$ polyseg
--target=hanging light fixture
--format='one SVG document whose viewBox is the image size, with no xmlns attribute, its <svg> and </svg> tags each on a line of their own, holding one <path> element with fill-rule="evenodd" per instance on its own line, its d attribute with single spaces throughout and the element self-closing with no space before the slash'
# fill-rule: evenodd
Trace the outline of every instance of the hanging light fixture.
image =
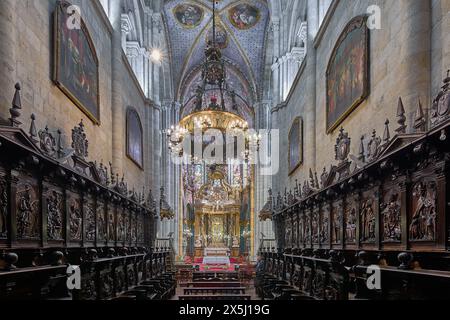
<svg viewBox="0 0 450 320">
<path fill-rule="evenodd" d="M 250 133 L 249 128 L 249 124 L 240 116 L 234 113 L 226 111 L 224 95 L 227 90 L 225 62 L 222 57 L 222 53 L 216 41 L 216 2 L 213 0 L 213 18 L 212 24 L 213 34 L 212 41 L 208 41 L 205 51 L 205 60 L 202 67 L 202 84 L 196 89 L 194 108 L 194 112 L 182 119 L 179 124 L 167 131 L 167 135 L 169 142 L 169 148 L 174 156 L 187 156 L 189 160 L 193 155 L 184 155 L 182 147 L 184 140 L 188 134 L 192 134 L 199 129 L 202 133 L 209 129 L 217 129 L 225 133 L 230 133 L 236 135 L 243 135 L 245 139 L 245 153 L 244 158 L 247 162 L 253 156 L 254 150 L 259 150 L 261 136 L 256 133 Z M 217 93 L 209 97 L 209 101 L 206 101 L 206 96 L 207 87 L 209 91 L 216 91 Z M 231 91 L 231 96 L 234 96 L 232 109 L 236 110 L 235 101 L 235 92 Z M 219 104 L 217 95 L 221 96 Z"/>
</svg>

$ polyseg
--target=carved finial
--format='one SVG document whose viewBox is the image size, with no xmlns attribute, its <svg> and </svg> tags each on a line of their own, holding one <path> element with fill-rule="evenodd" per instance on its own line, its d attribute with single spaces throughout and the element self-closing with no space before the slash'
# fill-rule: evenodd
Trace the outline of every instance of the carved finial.
<svg viewBox="0 0 450 320">
<path fill-rule="evenodd" d="M 425 131 L 425 124 L 426 122 L 422 105 L 420 100 L 419 98 L 418 105 L 418 106 L 416 110 L 414 121 L 414 128 L 416 131 L 417 132 L 421 132 Z"/>
<path fill-rule="evenodd" d="M 319 182 L 316 170 L 314 173 L 315 182 L 314 180 L 315 184 L 315 188 L 317 189 L 321 189 L 320 188 Z"/>
<path fill-rule="evenodd" d="M 22 124 L 18 119 L 21 115 L 20 111 L 22 108 L 20 93 L 21 87 L 19 83 L 16 83 L 15 88 L 15 92 L 14 97 L 12 103 L 12 108 L 8 111 L 10 111 L 11 118 L 9 119 L 11 122 L 11 126 L 14 127 L 18 127 Z"/>
<path fill-rule="evenodd" d="M 406 120 L 405 111 L 401 97 L 399 97 L 397 112 L 397 119 L 398 117 L 397 123 L 399 124 L 399 128 L 396 129 L 397 134 L 405 134 L 407 126 L 405 124 Z"/>
<path fill-rule="evenodd" d="M 60 129 L 58 129 L 57 132 L 58 137 L 57 142 L 57 152 L 58 158 L 62 158 L 64 155 L 64 149 L 62 141 L 62 130 Z"/>
<path fill-rule="evenodd" d="M 390 132 L 389 125 L 390 123 L 389 119 L 386 119 L 385 126 L 385 128 L 383 136 L 383 145 L 385 145 L 389 143 L 391 137 L 390 136 Z"/>
<path fill-rule="evenodd" d="M 35 114 L 31 114 L 31 122 L 29 132 L 29 134 L 33 142 L 37 143 L 38 142 L 37 135 L 37 131 L 35 123 L 36 118 Z"/>
<path fill-rule="evenodd" d="M 358 160 L 362 162 L 365 162 L 365 155 L 364 138 L 365 140 L 364 134 L 362 137 L 361 135 L 359 151 Z M 325 171 L 325 168 L 324 169 Z"/>
</svg>

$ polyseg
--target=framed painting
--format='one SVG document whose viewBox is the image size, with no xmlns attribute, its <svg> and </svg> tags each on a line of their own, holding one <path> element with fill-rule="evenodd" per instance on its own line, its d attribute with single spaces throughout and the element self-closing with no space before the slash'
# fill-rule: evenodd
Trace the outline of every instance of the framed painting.
<svg viewBox="0 0 450 320">
<path fill-rule="evenodd" d="M 54 66 L 53 79 L 55 83 L 71 100 L 80 109 L 96 124 L 100 123 L 99 70 L 99 65 L 96 51 L 93 42 L 83 19 L 80 20 L 80 28 L 69 23 L 73 18 L 73 10 L 70 4 L 64 1 L 61 1 L 57 4 L 54 16 Z"/>
<path fill-rule="evenodd" d="M 367 16 L 358 16 L 350 21 L 339 38 L 331 55 L 326 74 L 327 97 L 326 108 L 326 126 L 328 134 L 332 132 L 344 121 L 346 117 L 362 103 L 369 96 L 369 30 L 367 27 Z"/>
<path fill-rule="evenodd" d="M 299 117 L 294 120 L 294 121 L 289 132 L 288 140 L 289 144 L 288 163 L 289 171 L 289 175 L 292 175 L 300 166 L 303 162 L 303 120 Z"/>
<path fill-rule="evenodd" d="M 127 155 L 139 168 L 143 169 L 143 130 L 139 115 L 135 109 L 130 107 L 127 111 L 126 124 L 126 141 Z"/>
</svg>

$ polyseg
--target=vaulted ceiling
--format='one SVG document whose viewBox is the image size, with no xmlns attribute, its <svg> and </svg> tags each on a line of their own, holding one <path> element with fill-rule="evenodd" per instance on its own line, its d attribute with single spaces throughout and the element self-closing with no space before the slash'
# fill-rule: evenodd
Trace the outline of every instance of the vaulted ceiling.
<svg viewBox="0 0 450 320">
<path fill-rule="evenodd" d="M 251 106 L 258 96 L 262 86 L 265 64 L 265 46 L 267 29 L 269 22 L 269 9 L 266 0 L 216 0 L 217 16 L 217 42 L 221 45 L 230 84 L 236 92 L 240 96 Z M 204 52 L 208 40 L 211 36 L 213 0 L 165 0 L 163 14 L 167 32 L 174 85 L 176 91 L 177 99 L 182 103 L 186 103 L 192 95 L 201 76 L 201 65 L 205 59 Z"/>
</svg>

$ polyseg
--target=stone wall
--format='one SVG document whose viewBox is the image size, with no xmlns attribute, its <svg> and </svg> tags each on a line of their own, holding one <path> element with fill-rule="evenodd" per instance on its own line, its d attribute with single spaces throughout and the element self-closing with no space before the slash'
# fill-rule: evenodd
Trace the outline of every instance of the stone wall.
<svg viewBox="0 0 450 320">
<path fill-rule="evenodd" d="M 22 87 L 22 128 L 28 132 L 30 115 L 34 112 L 38 129 L 44 128 L 47 124 L 50 129 L 60 128 L 63 132 L 66 146 L 70 147 L 71 129 L 83 119 L 90 145 L 89 152 L 89 160 L 102 161 L 106 164 L 114 159 L 115 154 L 123 160 L 114 162 L 115 169 L 120 175 L 125 174 L 126 179 L 135 185 L 128 186 L 140 192 L 143 186 L 157 188 L 159 181 L 146 182 L 150 175 L 151 161 L 158 161 L 151 153 L 153 143 L 158 143 L 153 137 L 158 134 L 153 130 L 154 116 L 159 117 L 158 113 L 153 112 L 153 103 L 145 97 L 123 53 L 118 66 L 118 72 L 113 73 L 113 66 L 118 60 L 113 60 L 113 39 L 115 31 L 98 1 L 73 0 L 73 4 L 80 6 L 82 16 L 92 37 L 99 60 L 100 124 L 96 125 L 77 107 L 69 99 L 52 81 L 53 61 L 53 15 L 56 5 L 56 0 L 43 1 L 39 0 L 29 1 L 1 0 L 0 5 L 0 25 L 1 29 L 0 36 L 1 49 L 0 53 L 0 117 L 4 119 L 9 117 L 9 110 L 14 91 L 14 83 L 19 82 Z M 126 110 L 130 105 L 138 111 L 144 130 L 144 171 L 126 157 Z M 118 81 L 121 108 L 117 123 L 113 123 L 113 104 L 113 81 Z M 113 142 L 113 132 L 118 132 L 120 141 Z"/>
<path fill-rule="evenodd" d="M 408 133 L 412 130 L 413 117 L 420 98 L 425 110 L 430 107 L 432 97 L 436 95 L 441 85 L 445 70 L 450 69 L 449 50 L 450 37 L 442 31 L 449 29 L 449 1 L 414 0 L 342 1 L 335 0 L 331 6 L 331 13 L 325 20 L 317 34 L 308 34 L 309 39 L 314 45 L 309 47 L 307 55 L 296 82 L 286 102 L 273 109 L 273 128 L 280 128 L 280 137 L 287 137 L 293 120 L 299 115 L 304 121 L 304 163 L 291 177 L 288 172 L 288 140 L 283 138 L 280 142 L 280 170 L 274 181 L 275 192 L 284 192 L 284 186 L 294 188 L 296 179 L 302 181 L 309 177 L 310 168 L 320 174 L 325 166 L 328 171 L 331 164 L 335 164 L 334 147 L 339 128 L 330 134 L 326 134 L 326 69 L 335 44 L 346 25 L 352 18 L 366 13 L 369 6 L 375 4 L 381 8 L 381 30 L 370 30 L 370 96 L 339 125 L 344 127 L 352 139 L 351 153 L 357 156 L 361 138 L 364 134 L 366 145 L 374 128 L 381 137 L 386 119 L 391 120 L 391 134 L 397 128 L 396 115 L 398 98 L 402 96 L 407 116 Z M 308 16 L 308 26 L 315 22 Z"/>
</svg>

